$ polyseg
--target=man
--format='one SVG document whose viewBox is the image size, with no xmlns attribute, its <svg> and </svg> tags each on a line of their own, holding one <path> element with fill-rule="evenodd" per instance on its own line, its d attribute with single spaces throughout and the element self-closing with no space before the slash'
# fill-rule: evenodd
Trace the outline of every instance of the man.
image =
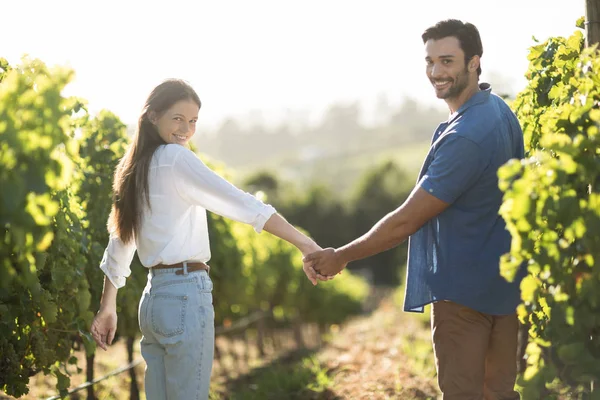
<svg viewBox="0 0 600 400">
<path fill-rule="evenodd" d="M 518 322 L 515 311 L 520 299 L 519 286 L 521 276 L 510 284 L 499 275 L 499 261 L 502 254 L 509 252 L 511 238 L 499 213 L 502 197 L 497 178 L 498 168 L 512 158 L 524 158 L 524 146 L 521 128 L 516 117 L 501 98 L 492 93 L 489 84 L 479 84 L 480 60 L 483 51 L 479 32 L 474 25 L 456 20 L 445 20 L 426 30 L 422 36 L 425 47 L 426 72 L 438 98 L 444 99 L 450 110 L 450 118 L 436 129 L 430 150 L 424 162 L 417 185 L 404 203 L 379 221 L 368 233 L 338 249 L 329 248 L 306 257 L 322 279 L 328 279 L 342 270 L 349 262 L 367 257 L 392 248 L 410 237 L 404 311 L 423 312 L 424 305 L 432 303 L 431 327 L 439 385 L 445 400 L 520 399 L 515 390 Z"/>
</svg>

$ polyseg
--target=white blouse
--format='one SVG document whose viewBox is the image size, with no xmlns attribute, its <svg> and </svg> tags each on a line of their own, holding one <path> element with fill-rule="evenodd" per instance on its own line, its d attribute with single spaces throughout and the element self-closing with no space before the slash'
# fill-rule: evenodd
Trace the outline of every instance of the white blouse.
<svg viewBox="0 0 600 400">
<path fill-rule="evenodd" d="M 252 225 L 259 234 L 269 217 L 277 211 L 272 206 L 265 204 L 252 195 L 237 188 L 211 170 L 190 150 L 178 144 L 167 144 L 159 147 L 155 152 L 151 161 L 148 177 L 150 201 L 150 209 L 146 204 L 142 211 L 140 231 L 130 243 L 126 244 L 112 234 L 106 248 L 100 267 L 116 288 L 124 287 L 126 278 L 131 274 L 130 265 L 136 249 L 141 263 L 148 268 L 158 264 L 173 264 L 184 261 L 193 261 L 208 262 L 211 256 L 206 214 L 207 210 L 236 221 Z"/>
</svg>

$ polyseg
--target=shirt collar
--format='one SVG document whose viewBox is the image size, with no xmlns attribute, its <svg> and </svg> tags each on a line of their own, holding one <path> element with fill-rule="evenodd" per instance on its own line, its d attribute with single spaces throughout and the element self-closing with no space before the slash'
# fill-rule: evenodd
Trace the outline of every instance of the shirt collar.
<svg viewBox="0 0 600 400">
<path fill-rule="evenodd" d="M 465 112 L 469 108 L 475 105 L 480 104 L 484 102 L 488 99 L 491 92 L 491 84 L 483 82 L 479 84 L 479 91 L 469 98 L 458 110 L 451 114 L 447 122 L 450 123 L 457 117 Z"/>
</svg>

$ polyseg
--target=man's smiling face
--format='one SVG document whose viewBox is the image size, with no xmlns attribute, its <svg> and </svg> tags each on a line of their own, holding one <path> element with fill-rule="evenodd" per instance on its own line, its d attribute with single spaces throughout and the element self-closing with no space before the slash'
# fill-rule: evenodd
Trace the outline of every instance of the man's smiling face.
<svg viewBox="0 0 600 400">
<path fill-rule="evenodd" d="M 430 39 L 425 44 L 426 58 L 426 70 L 427 76 L 435 89 L 436 95 L 439 99 L 450 100 L 456 98 L 466 89 L 469 83 L 469 72 L 466 64 L 464 51 L 461 48 L 459 40 L 456 37 L 450 36 L 437 40 Z"/>
</svg>

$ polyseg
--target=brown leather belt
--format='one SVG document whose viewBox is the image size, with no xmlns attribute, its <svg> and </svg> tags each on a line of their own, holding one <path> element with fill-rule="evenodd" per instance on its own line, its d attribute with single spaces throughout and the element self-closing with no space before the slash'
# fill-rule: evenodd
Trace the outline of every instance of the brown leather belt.
<svg viewBox="0 0 600 400">
<path fill-rule="evenodd" d="M 210 267 L 206 264 L 202 262 L 187 262 L 187 269 L 188 273 L 202 270 L 209 271 Z M 174 272 L 177 275 L 183 275 L 184 272 L 183 267 L 183 262 L 169 265 L 163 264 L 158 264 L 152 267 L 152 269 L 160 269 L 177 268 L 181 268 Z"/>
</svg>

